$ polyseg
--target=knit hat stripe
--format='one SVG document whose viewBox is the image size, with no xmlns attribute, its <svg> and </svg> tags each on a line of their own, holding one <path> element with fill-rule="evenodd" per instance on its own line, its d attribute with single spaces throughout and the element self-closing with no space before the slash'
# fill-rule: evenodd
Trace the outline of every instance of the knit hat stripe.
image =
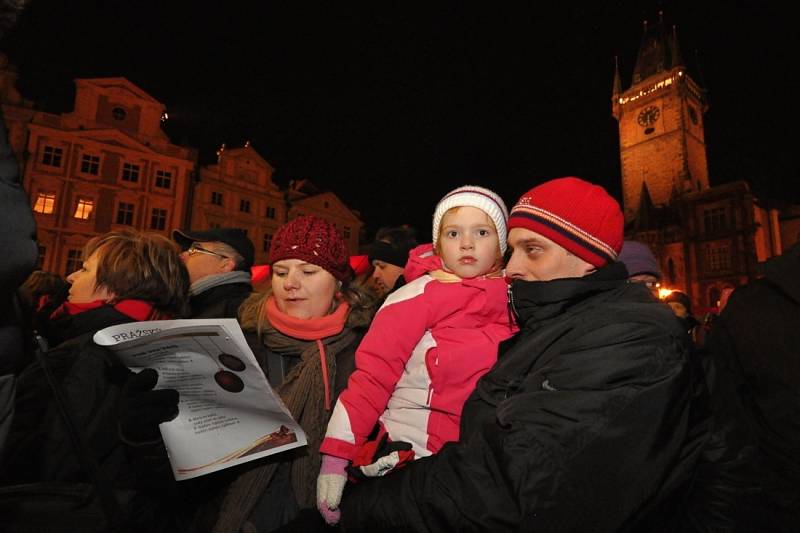
<svg viewBox="0 0 800 533">
<path fill-rule="evenodd" d="M 444 201 L 452 196 L 465 193 L 466 192 L 483 196 L 493 202 L 504 214 L 507 218 L 508 214 L 507 209 L 505 205 L 499 202 L 497 197 L 486 193 L 478 189 L 472 188 L 462 188 L 451 192 L 444 196 L 440 202 Z"/>
<path fill-rule="evenodd" d="M 538 222 L 562 235 L 598 256 L 603 258 L 607 261 L 612 262 L 616 260 L 617 254 L 613 247 L 603 242 L 565 220 L 552 213 L 534 206 L 524 205 L 518 205 L 511 211 L 511 218 L 518 217 L 529 219 L 533 221 Z"/>
</svg>

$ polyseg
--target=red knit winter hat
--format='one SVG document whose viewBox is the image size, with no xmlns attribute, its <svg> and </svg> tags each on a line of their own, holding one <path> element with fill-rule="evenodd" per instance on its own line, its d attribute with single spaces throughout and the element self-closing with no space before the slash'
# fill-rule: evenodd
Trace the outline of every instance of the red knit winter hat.
<svg viewBox="0 0 800 533">
<path fill-rule="evenodd" d="M 574 177 L 565 177 L 546 182 L 532 189 L 523 195 L 511 211 L 508 223 L 509 231 L 514 228 L 525 228 L 540 234 L 553 241 L 572 253 L 598 268 L 610 262 L 616 261 L 623 243 L 623 215 L 618 203 L 601 187 Z"/>
<path fill-rule="evenodd" d="M 318 217 L 310 215 L 296 218 L 280 227 L 274 236 L 271 243 L 269 258 L 270 266 L 278 261 L 286 259 L 298 259 L 322 267 L 340 281 L 350 280 L 352 273 L 349 263 L 349 255 L 346 244 L 337 230 L 330 222 Z"/>
</svg>

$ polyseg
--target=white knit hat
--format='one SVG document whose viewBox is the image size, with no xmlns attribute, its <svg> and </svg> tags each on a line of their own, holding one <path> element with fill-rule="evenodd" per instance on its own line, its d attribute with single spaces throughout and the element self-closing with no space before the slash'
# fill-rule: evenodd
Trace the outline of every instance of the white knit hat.
<svg viewBox="0 0 800 533">
<path fill-rule="evenodd" d="M 505 254 L 507 247 L 507 227 L 508 211 L 504 202 L 497 194 L 490 190 L 479 186 L 462 186 L 446 194 L 437 205 L 433 217 L 433 246 L 436 247 L 439 236 L 441 219 L 450 208 L 467 206 L 478 208 L 487 214 L 492 220 L 497 231 L 501 252 Z"/>
</svg>

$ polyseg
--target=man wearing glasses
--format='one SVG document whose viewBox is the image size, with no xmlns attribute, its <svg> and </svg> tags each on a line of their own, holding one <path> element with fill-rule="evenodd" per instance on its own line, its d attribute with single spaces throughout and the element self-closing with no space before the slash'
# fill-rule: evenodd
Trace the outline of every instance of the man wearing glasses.
<svg viewBox="0 0 800 533">
<path fill-rule="evenodd" d="M 190 289 L 191 318 L 236 318 L 239 305 L 252 293 L 251 275 L 250 270 L 254 260 L 254 247 L 244 230 L 237 228 L 217 228 L 206 231 L 197 232 L 173 230 L 173 238 L 184 250 L 181 256 L 187 268 L 191 284 Z"/>
</svg>

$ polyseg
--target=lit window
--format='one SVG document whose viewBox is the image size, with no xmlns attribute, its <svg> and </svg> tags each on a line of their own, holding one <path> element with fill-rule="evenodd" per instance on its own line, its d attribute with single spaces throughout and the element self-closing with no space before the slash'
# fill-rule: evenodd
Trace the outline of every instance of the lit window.
<svg viewBox="0 0 800 533">
<path fill-rule="evenodd" d="M 116 221 L 117 224 L 132 225 L 133 223 L 134 205 L 131 203 L 120 202 L 118 207 Z"/>
<path fill-rule="evenodd" d="M 167 213 L 166 209 L 157 208 L 153 208 L 151 215 L 151 223 L 150 225 L 151 229 L 160 230 L 164 230 L 166 225 Z"/>
<path fill-rule="evenodd" d="M 60 167 L 62 162 L 63 154 L 63 149 L 61 148 L 49 146 L 45 146 L 43 154 L 42 163 L 49 166 Z"/>
<path fill-rule="evenodd" d="M 240 202 L 240 211 L 242 212 L 249 213 L 250 211 L 250 201 L 243 198 Z"/>
<path fill-rule="evenodd" d="M 171 188 L 171 178 L 172 174 L 168 171 L 158 170 L 156 172 L 155 186 L 161 188 L 167 189 Z"/>
<path fill-rule="evenodd" d="M 82 249 L 68 249 L 67 254 L 65 273 L 67 276 L 77 271 L 82 265 Z"/>
<path fill-rule="evenodd" d="M 276 211 L 274 207 L 269 207 L 269 205 L 266 209 L 266 218 L 273 219 L 275 219 L 276 215 Z"/>
<path fill-rule="evenodd" d="M 90 219 L 94 206 L 94 200 L 89 198 L 79 198 L 77 204 L 76 209 L 73 216 L 77 219 L 87 220 Z"/>
<path fill-rule="evenodd" d="M 223 204 L 223 194 L 219 192 L 212 192 L 211 197 L 211 203 L 215 205 L 222 206 Z"/>
<path fill-rule="evenodd" d="M 124 163 L 123 166 L 122 180 L 130 182 L 138 182 L 140 171 L 139 165 L 132 164 L 128 163 Z"/>
<path fill-rule="evenodd" d="M 99 164 L 100 160 L 99 156 L 95 156 L 87 154 L 83 154 L 82 158 L 80 172 L 90 174 L 97 175 L 99 171 Z"/>
<path fill-rule="evenodd" d="M 272 235 L 267 233 L 268 234 L 264 234 L 263 241 L 263 251 L 266 252 L 270 250 L 272 239 Z"/>
<path fill-rule="evenodd" d="M 33 211 L 43 214 L 52 214 L 54 211 L 54 205 L 56 197 L 54 193 L 49 193 L 39 192 L 36 201 L 33 208 Z"/>
</svg>

